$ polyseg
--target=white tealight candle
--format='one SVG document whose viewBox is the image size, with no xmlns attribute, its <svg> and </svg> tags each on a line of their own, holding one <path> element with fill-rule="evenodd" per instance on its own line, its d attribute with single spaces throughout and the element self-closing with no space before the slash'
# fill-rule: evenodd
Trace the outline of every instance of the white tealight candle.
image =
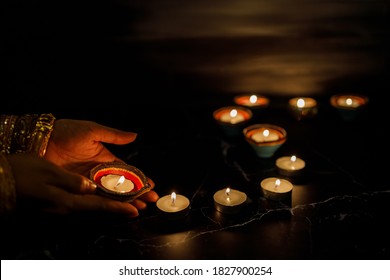
<svg viewBox="0 0 390 280">
<path fill-rule="evenodd" d="M 300 174 L 303 169 L 304 169 L 305 165 L 305 161 L 293 155 L 294 156 L 287 156 L 281 157 L 276 160 L 276 165 L 280 174 L 284 176 L 294 177 Z"/>
<path fill-rule="evenodd" d="M 271 142 L 279 140 L 279 135 L 275 130 L 269 129 L 263 129 L 265 130 L 260 130 L 252 134 L 251 137 L 253 140 L 260 143 L 261 142 Z"/>
<path fill-rule="evenodd" d="M 234 124 L 244 121 L 245 119 L 242 113 L 240 112 L 236 109 L 233 109 L 229 111 L 231 112 L 226 112 L 222 114 L 220 120 L 223 122 Z"/>
<path fill-rule="evenodd" d="M 216 210 L 223 213 L 230 214 L 239 212 L 239 211 L 246 201 L 247 200 L 247 196 L 245 193 L 228 187 L 229 188 L 222 189 L 216 192 L 213 197 L 214 199 L 214 205 Z"/>
<path fill-rule="evenodd" d="M 171 195 L 167 195 L 160 198 L 156 203 L 156 205 L 161 212 L 162 213 L 167 217 L 171 219 L 174 219 L 183 217 L 187 215 L 189 209 L 190 203 L 189 199 L 183 195 L 177 194 L 174 192 L 172 192 Z"/>
<path fill-rule="evenodd" d="M 102 186 L 111 191 L 123 193 L 132 191 L 134 188 L 134 183 L 130 180 L 126 179 L 123 175 L 119 175 L 109 174 L 107 175 L 106 175 L 101 178 L 101 182 Z"/>
<path fill-rule="evenodd" d="M 264 195 L 264 197 L 265 197 L 271 200 L 275 200 L 279 201 L 292 199 L 291 198 L 292 191 L 293 189 L 293 185 L 290 181 L 283 179 L 272 177 L 262 180 L 260 184 Z"/>
</svg>

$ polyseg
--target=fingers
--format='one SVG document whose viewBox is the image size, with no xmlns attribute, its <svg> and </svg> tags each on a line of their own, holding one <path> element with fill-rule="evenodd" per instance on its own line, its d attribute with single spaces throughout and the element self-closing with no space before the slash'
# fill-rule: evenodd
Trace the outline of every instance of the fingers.
<svg viewBox="0 0 390 280">
<path fill-rule="evenodd" d="M 69 212 L 87 211 L 91 212 L 95 211 L 106 212 L 121 214 L 131 217 L 135 217 L 139 215 L 138 210 L 142 210 L 146 208 L 148 203 L 153 203 L 157 201 L 159 197 L 157 193 L 152 190 L 144 194 L 137 199 L 130 203 L 113 200 L 93 194 L 96 190 L 96 184 L 90 180 L 79 175 L 66 172 L 64 172 L 64 178 L 61 180 L 62 182 L 61 188 L 57 194 L 58 198 L 57 202 L 59 206 L 61 203 L 65 205 Z M 153 187 L 154 183 L 149 179 Z M 67 198 L 63 197 L 67 195 Z"/>
<path fill-rule="evenodd" d="M 109 127 L 95 123 L 93 123 L 93 130 L 95 137 L 94 141 L 97 141 L 114 144 L 127 144 L 132 142 L 135 141 L 136 137 L 137 137 L 137 133 L 124 131 L 117 129 Z"/>
<path fill-rule="evenodd" d="M 125 215 L 129 217 L 135 217 L 139 215 L 138 209 L 133 205 L 128 203 L 109 199 L 110 198 L 101 197 L 97 195 L 93 195 L 89 194 L 90 195 L 73 195 L 70 201 L 69 207 L 72 212 L 76 212 L 80 211 L 85 212 L 107 212 L 115 214 L 120 214 Z"/>
<path fill-rule="evenodd" d="M 60 168 L 58 168 L 56 173 L 58 174 L 51 178 L 49 183 L 52 185 L 57 186 L 69 192 L 79 194 L 83 194 L 94 193 L 97 187 L 96 183 L 85 177 L 81 175 L 69 172 Z"/>
<path fill-rule="evenodd" d="M 139 197 L 137 200 L 140 200 L 151 203 L 156 202 L 159 198 L 158 194 L 154 191 L 152 190 L 148 192 L 147 192 Z"/>
</svg>

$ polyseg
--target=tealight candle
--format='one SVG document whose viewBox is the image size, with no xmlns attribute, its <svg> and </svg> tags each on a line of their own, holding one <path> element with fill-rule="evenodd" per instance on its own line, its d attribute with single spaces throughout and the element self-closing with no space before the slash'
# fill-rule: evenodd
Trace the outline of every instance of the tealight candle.
<svg viewBox="0 0 390 280">
<path fill-rule="evenodd" d="M 170 195 L 166 195 L 158 199 L 156 203 L 157 208 L 158 208 L 163 215 L 165 217 L 169 219 L 176 219 L 185 217 L 188 213 L 190 204 L 190 202 L 188 198 L 182 195 L 174 193 L 173 191 Z"/>
<path fill-rule="evenodd" d="M 102 186 L 112 191 L 124 192 L 128 192 L 134 189 L 134 183 L 130 180 L 126 179 L 124 175 L 119 175 L 107 174 L 109 175 L 102 176 L 101 181 Z"/>
<path fill-rule="evenodd" d="M 245 119 L 244 115 L 236 109 L 232 109 L 228 112 L 225 112 L 221 114 L 220 119 L 220 121 L 228 123 L 235 124 L 244 121 Z"/>
<path fill-rule="evenodd" d="M 291 198 L 293 188 L 293 184 L 289 181 L 287 180 L 274 177 L 270 177 L 263 180 L 262 180 L 260 184 L 265 198 L 272 200 L 280 201 L 284 201 L 292 199 Z"/>
<path fill-rule="evenodd" d="M 249 107 L 254 108 L 264 108 L 268 106 L 269 104 L 269 99 L 266 97 L 261 95 L 251 94 L 246 94 L 242 95 L 239 95 L 234 97 L 234 101 L 237 105 Z"/>
<path fill-rule="evenodd" d="M 277 141 L 279 138 L 279 133 L 276 131 L 272 129 L 264 128 L 266 129 L 261 129 L 257 131 L 254 132 L 250 137 L 255 141 L 260 143 L 261 142 L 268 142 Z"/>
<path fill-rule="evenodd" d="M 98 193 L 113 199 L 132 202 L 136 198 L 146 192 L 151 190 L 152 186 L 148 182 L 146 176 L 136 167 L 120 162 L 108 162 L 97 165 L 90 172 L 90 179 L 96 183 L 98 188 Z"/>
<path fill-rule="evenodd" d="M 246 201 L 247 199 L 247 195 L 243 192 L 227 187 L 227 188 L 220 190 L 215 193 L 213 197 L 214 199 L 214 206 L 217 211 L 227 214 L 231 214 L 239 212 L 242 207 Z"/>
<path fill-rule="evenodd" d="M 238 136 L 241 132 L 246 123 L 251 119 L 253 115 L 250 109 L 240 106 L 228 106 L 217 109 L 213 113 L 214 119 L 220 126 L 228 136 Z"/>
<path fill-rule="evenodd" d="M 270 124 L 255 124 L 244 128 L 243 132 L 246 140 L 254 150 L 259 157 L 266 158 L 272 157 L 276 151 L 286 140 L 287 135 L 286 131 L 282 128 L 278 126 Z"/>
<path fill-rule="evenodd" d="M 331 105 L 338 110 L 343 120 L 354 120 L 355 118 L 361 110 L 362 109 L 366 106 L 368 102 L 368 98 L 366 96 L 358 95 L 346 94 L 344 95 L 333 95 L 330 100 Z"/>
<path fill-rule="evenodd" d="M 290 156 L 292 157 L 288 156 L 281 157 L 276 160 L 276 165 L 278 169 L 280 175 L 290 177 L 295 177 L 299 175 L 301 173 L 305 166 L 305 162 L 303 159 L 299 158 L 294 155 Z"/>
<path fill-rule="evenodd" d="M 304 119 L 308 119 L 314 117 L 318 112 L 317 102 L 315 99 L 308 97 L 294 97 L 296 98 L 291 98 L 289 101 L 289 107 L 290 111 L 293 115 L 293 116 L 299 120 Z"/>
</svg>

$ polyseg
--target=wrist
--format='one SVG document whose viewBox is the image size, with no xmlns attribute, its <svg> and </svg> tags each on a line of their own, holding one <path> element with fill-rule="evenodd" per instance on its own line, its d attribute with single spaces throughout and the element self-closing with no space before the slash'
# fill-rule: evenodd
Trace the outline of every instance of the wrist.
<svg viewBox="0 0 390 280">
<path fill-rule="evenodd" d="M 14 176 L 10 165 L 5 154 L 0 153 L 0 214 L 10 213 L 15 207 L 16 205 L 16 188 Z"/>
</svg>

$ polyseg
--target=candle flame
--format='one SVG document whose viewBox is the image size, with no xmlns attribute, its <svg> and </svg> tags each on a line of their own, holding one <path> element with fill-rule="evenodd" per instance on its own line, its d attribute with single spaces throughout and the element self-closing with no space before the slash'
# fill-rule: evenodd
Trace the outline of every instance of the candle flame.
<svg viewBox="0 0 390 280">
<path fill-rule="evenodd" d="M 230 194 L 231 190 L 228 186 L 225 192 L 226 196 L 227 201 L 228 200 L 230 200 Z"/>
<path fill-rule="evenodd" d="M 232 109 L 230 112 L 230 116 L 233 118 L 237 116 L 238 113 L 236 109 Z"/>
<path fill-rule="evenodd" d="M 281 183 L 280 179 L 276 179 L 275 182 L 275 188 L 279 187 Z"/>
<path fill-rule="evenodd" d="M 255 95 L 251 95 L 249 101 L 251 102 L 249 103 L 255 104 L 257 101 L 257 96 Z"/>
<path fill-rule="evenodd" d="M 294 163 L 296 162 L 297 158 L 294 154 L 292 157 L 291 155 L 290 162 L 291 169 L 295 170 L 295 167 Z"/>
<path fill-rule="evenodd" d="M 171 197 L 171 203 L 172 207 L 174 204 L 175 206 L 176 194 L 175 192 L 172 192 Z"/>
<path fill-rule="evenodd" d="M 301 98 L 300 97 L 297 101 L 297 106 L 298 108 L 302 108 L 305 107 L 305 100 Z"/>
<path fill-rule="evenodd" d="M 292 155 L 290 159 L 292 163 L 296 162 L 296 158 L 297 159 L 295 155 L 293 155 L 293 157 Z"/>
<path fill-rule="evenodd" d="M 270 133 L 268 129 L 265 129 L 263 132 L 263 136 L 266 137 L 268 137 Z"/>
<path fill-rule="evenodd" d="M 351 98 L 347 98 L 346 101 L 345 99 L 346 105 L 351 106 L 353 102 Z"/>
<path fill-rule="evenodd" d="M 120 185 L 125 181 L 125 177 L 122 175 L 118 180 L 116 186 L 115 184 L 115 188 L 116 188 Z"/>
</svg>

